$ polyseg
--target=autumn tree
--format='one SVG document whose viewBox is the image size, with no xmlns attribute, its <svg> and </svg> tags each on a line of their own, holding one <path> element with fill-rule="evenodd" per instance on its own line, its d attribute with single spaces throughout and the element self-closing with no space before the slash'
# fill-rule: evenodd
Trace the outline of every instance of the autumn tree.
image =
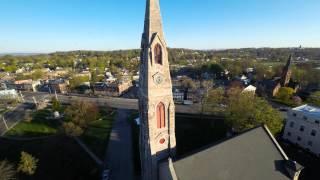
<svg viewBox="0 0 320 180">
<path fill-rule="evenodd" d="M 18 171 L 28 175 L 32 175 L 35 174 L 37 167 L 37 165 L 39 160 L 31 155 L 32 154 L 27 153 L 23 151 L 21 153 L 20 162 L 18 166 Z"/>
</svg>

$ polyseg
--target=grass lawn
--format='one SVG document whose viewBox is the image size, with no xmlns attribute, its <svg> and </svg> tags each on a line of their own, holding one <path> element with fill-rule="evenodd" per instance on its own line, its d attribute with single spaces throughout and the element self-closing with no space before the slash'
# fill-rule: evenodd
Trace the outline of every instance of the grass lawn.
<svg viewBox="0 0 320 180">
<path fill-rule="evenodd" d="M 101 120 L 95 121 L 90 123 L 89 127 L 80 138 L 99 158 L 104 159 L 105 157 L 106 150 L 108 143 L 109 138 L 112 128 L 112 124 L 114 119 L 115 113 L 113 112 L 102 112 L 102 116 Z"/>
<path fill-rule="evenodd" d="M 12 129 L 6 133 L 6 136 L 13 137 L 32 137 L 45 136 L 50 135 L 57 134 L 59 130 L 60 124 L 57 120 L 50 120 L 45 118 L 51 116 L 51 111 L 47 109 L 43 109 L 33 113 L 30 121 L 22 121 L 18 124 Z"/>
<path fill-rule="evenodd" d="M 0 138 L 0 160 L 6 159 L 17 166 L 20 156 L 21 151 L 25 151 L 31 154 L 39 160 L 38 165 L 36 172 L 33 176 L 29 177 L 20 174 L 17 179 L 26 180 L 96 180 L 101 179 L 100 174 L 100 170 L 93 161 L 72 138 L 69 138 L 65 136 L 55 136 L 42 140 L 24 141 L 8 140 Z"/>
</svg>

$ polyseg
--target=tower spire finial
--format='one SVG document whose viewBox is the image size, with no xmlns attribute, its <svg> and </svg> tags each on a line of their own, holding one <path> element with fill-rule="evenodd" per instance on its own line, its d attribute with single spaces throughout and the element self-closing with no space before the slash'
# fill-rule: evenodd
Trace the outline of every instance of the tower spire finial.
<svg viewBox="0 0 320 180">
<path fill-rule="evenodd" d="M 148 38 L 150 40 L 155 33 L 156 33 L 163 39 L 164 39 L 163 32 L 162 24 L 162 20 L 160 8 L 159 0 L 147 0 L 146 14 L 145 17 L 144 33 L 147 37 L 145 38 Z"/>
</svg>

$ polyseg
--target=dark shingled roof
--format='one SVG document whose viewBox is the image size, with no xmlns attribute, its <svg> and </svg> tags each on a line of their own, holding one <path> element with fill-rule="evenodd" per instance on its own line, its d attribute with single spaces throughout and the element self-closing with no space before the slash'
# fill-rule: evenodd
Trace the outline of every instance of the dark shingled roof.
<svg viewBox="0 0 320 180">
<path fill-rule="evenodd" d="M 197 179 L 206 180 L 286 180 L 291 179 L 285 168 L 286 163 L 288 159 L 286 155 L 265 126 L 263 126 L 248 131 L 221 143 L 217 144 L 174 162 L 173 161 L 173 166 L 178 179 L 183 180 L 193 180 Z"/>
</svg>

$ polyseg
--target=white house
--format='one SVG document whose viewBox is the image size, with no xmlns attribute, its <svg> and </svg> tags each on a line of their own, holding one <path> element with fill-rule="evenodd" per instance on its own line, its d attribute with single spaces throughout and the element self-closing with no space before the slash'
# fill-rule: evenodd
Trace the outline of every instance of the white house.
<svg viewBox="0 0 320 180">
<path fill-rule="evenodd" d="M 247 86 L 246 88 L 244 88 L 242 92 L 250 92 L 254 94 L 256 93 L 256 89 L 258 88 L 254 87 L 256 86 L 251 85 Z"/>
<path fill-rule="evenodd" d="M 304 105 L 299 107 L 294 108 L 288 111 L 287 120 L 283 136 L 283 138 L 319 156 L 320 156 L 320 108 L 315 107 L 307 105 Z"/>
</svg>

